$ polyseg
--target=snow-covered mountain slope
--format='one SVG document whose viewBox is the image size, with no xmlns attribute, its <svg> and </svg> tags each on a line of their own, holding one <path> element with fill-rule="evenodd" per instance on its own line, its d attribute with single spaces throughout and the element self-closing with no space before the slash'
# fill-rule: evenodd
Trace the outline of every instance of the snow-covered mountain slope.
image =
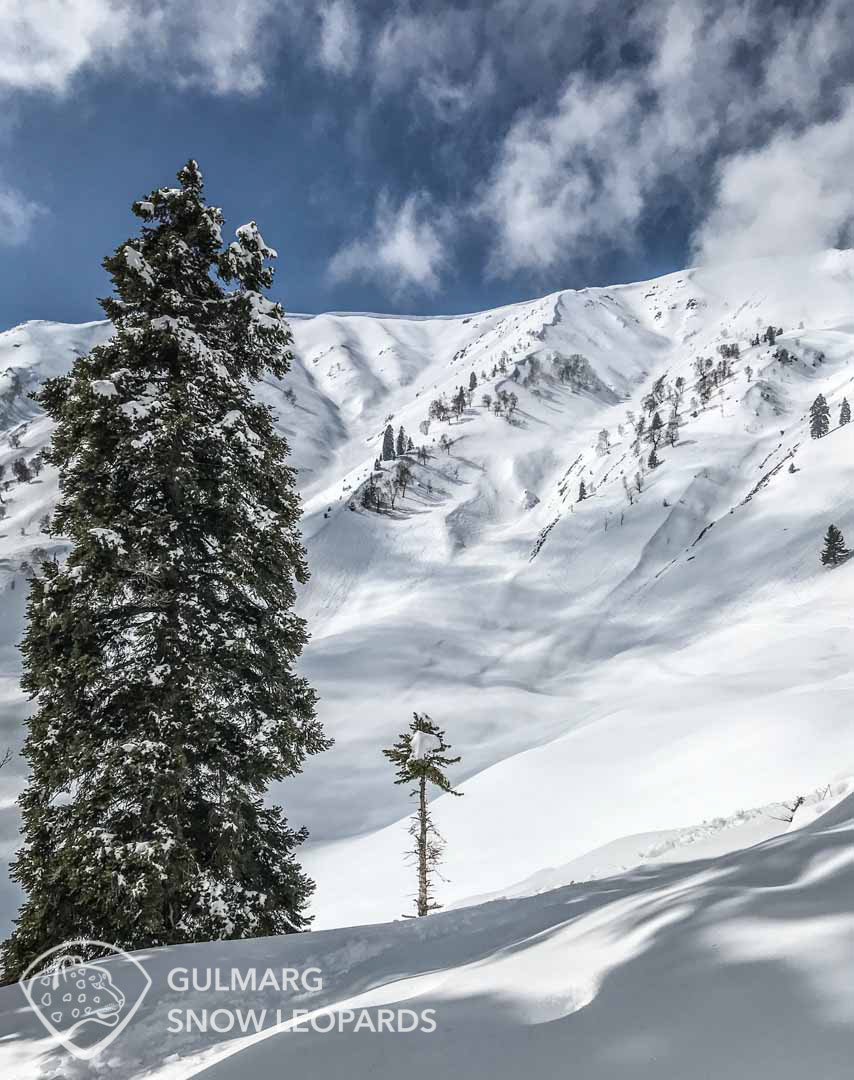
<svg viewBox="0 0 854 1080">
<path fill-rule="evenodd" d="M 16 984 L 0 989 L 0 1066 L 17 1080 L 80 1080 L 95 1075 L 126 1080 L 231 1080 L 310 1076 L 314 1079 L 466 1076 L 467 1080 L 550 1080 L 563 1075 L 585 1080 L 682 1080 L 698 1077 L 764 1080 L 841 1080 L 849 1076 L 854 1040 L 854 919 L 850 899 L 854 885 L 854 796 L 815 807 L 825 813 L 792 832 L 723 857 L 652 866 L 583 884 L 410 921 L 274 938 L 192 945 L 137 953 L 153 984 L 126 1029 L 94 1063 L 76 1062 L 47 1038 Z M 115 987 L 126 988 L 127 964 L 104 961 Z M 257 988 L 245 989 L 254 969 Z M 294 1011 L 307 1013 L 294 1028 Z"/>
<path fill-rule="evenodd" d="M 841 400 L 854 389 L 854 252 L 834 252 L 682 272 L 642 284 L 570 292 L 471 316 L 419 319 L 357 314 L 293 318 L 297 358 L 284 386 L 272 379 L 259 387 L 291 439 L 305 502 L 304 529 L 313 576 L 300 601 L 314 637 L 301 665 L 320 693 L 322 718 L 338 742 L 280 791 L 291 818 L 312 830 L 303 859 L 317 881 L 317 926 L 394 918 L 408 907 L 412 870 L 404 862 L 406 798 L 381 755 L 417 708 L 439 720 L 463 761 L 456 774 L 466 797 L 438 799 L 433 813 L 448 842 L 443 902 L 490 894 L 626 836 L 671 829 L 797 794 L 852 773 L 854 732 L 848 716 L 852 678 L 847 644 L 854 566 L 823 569 L 817 555 L 830 521 L 854 538 L 854 425 L 835 427 Z M 34 482 L 10 485 L 0 539 L 2 719 L 13 743 L 26 707 L 16 687 L 17 654 L 27 563 L 52 544 L 38 526 L 56 492 L 47 469 Z M 102 324 L 72 328 L 32 322 L 0 336 L 0 374 L 6 368 L 0 465 L 37 454 L 50 432 L 22 392 L 107 331 Z M 389 421 L 431 452 L 393 512 L 366 512 L 358 500 Z M 659 464 L 627 498 L 639 466 L 628 411 L 639 418 L 646 398 L 661 379 L 665 424 L 681 377 L 678 440 L 658 446 Z M 719 346 L 738 344 L 740 353 L 707 401 L 694 404 L 697 358 L 719 359 Z M 473 371 L 479 384 L 461 418 L 420 431 L 431 400 L 467 385 Z M 18 762 L 0 772 L 4 849 L 14 848 L 13 796 L 23 780 Z M 810 440 L 806 412 L 819 391 L 830 403 L 834 427 L 825 439 Z M 503 391 L 519 399 L 511 423 L 481 403 Z M 749 344 L 768 325 L 783 329 L 774 346 Z M 608 449 L 595 449 L 601 430 L 608 431 Z M 582 479 L 590 497 L 577 502 Z"/>
</svg>

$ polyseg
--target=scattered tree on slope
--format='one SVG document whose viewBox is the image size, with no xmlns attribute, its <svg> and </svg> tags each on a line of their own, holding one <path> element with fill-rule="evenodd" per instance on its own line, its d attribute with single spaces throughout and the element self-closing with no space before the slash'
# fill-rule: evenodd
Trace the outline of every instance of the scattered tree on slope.
<svg viewBox="0 0 854 1080">
<path fill-rule="evenodd" d="M 385 461 L 394 460 L 395 456 L 395 443 L 394 432 L 390 423 L 385 429 L 382 448 L 382 459 Z"/>
<path fill-rule="evenodd" d="M 849 553 L 845 545 L 843 534 L 835 525 L 830 524 L 825 537 L 825 545 L 821 555 L 822 564 L 828 566 L 834 566 L 844 561 L 848 557 Z"/>
<path fill-rule="evenodd" d="M 818 439 L 824 437 L 829 431 L 830 411 L 824 396 L 820 393 L 816 398 L 810 409 L 810 431 L 813 439 Z"/>
</svg>

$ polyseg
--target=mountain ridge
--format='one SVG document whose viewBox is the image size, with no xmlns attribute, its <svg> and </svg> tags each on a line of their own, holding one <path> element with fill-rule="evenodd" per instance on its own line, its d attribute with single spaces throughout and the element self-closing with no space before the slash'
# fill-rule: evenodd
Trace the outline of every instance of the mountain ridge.
<svg viewBox="0 0 854 1080">
<path fill-rule="evenodd" d="M 821 537 L 830 520 L 853 533 L 851 426 L 811 441 L 804 415 L 820 389 L 835 411 L 852 378 L 854 253 L 833 252 L 682 271 L 646 282 L 557 293 L 489 311 L 444 318 L 324 314 L 294 321 L 296 363 L 286 380 L 264 379 L 257 391 L 277 412 L 299 473 L 312 578 L 299 601 L 314 636 L 301 666 L 321 694 L 321 713 L 338 746 L 279 792 L 292 820 L 309 825 L 313 838 L 304 859 L 319 883 L 316 909 L 320 926 L 395 917 L 406 903 L 405 794 L 394 788 L 380 754 L 415 708 L 438 716 L 463 760 L 458 774 L 468 798 L 436 801 L 434 814 L 449 840 L 447 901 L 499 889 L 632 832 L 667 829 L 776 799 L 850 773 L 854 743 L 842 720 L 850 680 L 832 626 L 845 625 L 851 567 L 827 571 L 817 561 Z M 3 725 L 14 739 L 27 708 L 15 686 L 25 564 L 55 543 L 37 530 L 55 495 L 55 479 L 47 469 L 32 483 L 10 488 L 0 544 L 0 584 L 9 614 L 2 627 Z M 100 322 L 77 328 L 30 322 L 0 335 L 0 372 L 27 367 L 36 382 L 110 329 Z M 359 505 L 389 420 L 429 450 L 406 496 L 380 514 Z M 685 380 L 676 446 L 661 444 L 659 467 L 644 470 L 643 491 L 628 498 L 638 466 L 627 409 L 638 418 L 657 379 L 672 391 L 678 376 Z M 44 417 L 23 414 L 0 434 L 0 465 L 38 454 L 50 435 Z M 697 357 L 721 359 L 719 347 L 738 344 L 739 354 L 706 403 L 691 407 Z M 459 419 L 420 430 L 431 401 L 467 383 L 473 370 L 480 385 Z M 19 766 L 2 774 L 7 852 L 15 845 L 11 799 L 22 778 Z M 376 867 L 373 879 L 357 896 L 341 897 L 335 882 L 364 864 Z M 519 399 L 511 422 L 480 404 L 481 395 L 505 390 Z M 770 324 L 784 331 L 774 345 L 749 343 Z M 607 428 L 610 446 L 598 454 L 597 435 Z M 665 396 L 658 407 L 665 422 L 673 401 Z M 23 423 L 19 449 L 8 442 Z M 24 407 L 23 385 L 10 397 Z M 491 374 L 504 355 L 507 372 Z"/>
</svg>

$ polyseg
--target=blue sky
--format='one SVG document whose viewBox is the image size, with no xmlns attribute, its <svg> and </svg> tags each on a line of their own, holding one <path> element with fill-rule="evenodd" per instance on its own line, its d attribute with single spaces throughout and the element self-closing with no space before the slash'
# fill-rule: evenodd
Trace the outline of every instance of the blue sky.
<svg viewBox="0 0 854 1080">
<path fill-rule="evenodd" d="M 0 28 L 0 327 L 35 317 L 74 321 L 100 317 L 96 298 L 108 289 L 100 259 L 135 230 L 128 205 L 153 187 L 170 184 L 182 161 L 193 155 L 205 171 L 209 200 L 223 207 L 230 228 L 254 217 L 281 257 L 275 291 L 288 309 L 453 312 L 477 309 L 562 288 L 636 280 L 692 264 L 848 244 L 854 207 L 854 7 L 849 0 L 780 3 L 719 0 L 494 0 L 490 3 L 357 3 L 352 0 L 212 0 L 191 5 L 166 0 L 6 0 Z"/>
</svg>

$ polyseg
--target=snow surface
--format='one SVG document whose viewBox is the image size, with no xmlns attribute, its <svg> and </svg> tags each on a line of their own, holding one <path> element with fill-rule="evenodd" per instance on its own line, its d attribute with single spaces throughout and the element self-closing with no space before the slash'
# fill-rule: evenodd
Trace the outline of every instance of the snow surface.
<svg viewBox="0 0 854 1080">
<path fill-rule="evenodd" d="M 390 951 L 395 978 L 427 977 L 442 961 L 444 933 L 463 934 L 499 950 L 489 973 L 460 975 L 457 1015 L 485 1025 L 493 1008 L 511 1025 L 533 1023 L 543 1037 L 525 1070 L 579 1053 L 589 1076 L 695 1076 L 688 1057 L 692 1037 L 711 1054 L 705 1076 L 792 1076 L 808 1054 L 812 1075 L 830 1077 L 849 1036 L 840 1025 L 850 988 L 832 1005 L 818 983 L 838 989 L 852 940 L 840 883 L 850 870 L 822 860 L 849 857 L 850 825 L 825 833 L 826 817 L 790 836 L 771 805 L 838 783 L 854 771 L 850 634 L 854 562 L 828 571 L 817 558 L 831 521 L 854 543 L 854 423 L 811 441 L 808 407 L 821 390 L 835 424 L 843 394 L 854 394 L 854 252 L 830 252 L 675 273 L 651 282 L 561 293 L 493 311 L 435 319 L 332 313 L 293 320 L 297 359 L 287 380 L 265 379 L 257 391 L 278 413 L 299 470 L 312 579 L 299 600 L 314 636 L 300 667 L 320 693 L 322 717 L 337 746 L 279 789 L 290 820 L 312 831 L 302 860 L 316 880 L 316 928 L 396 919 L 411 908 L 407 793 L 382 755 L 416 712 L 430 713 L 463 761 L 450 774 L 465 798 L 439 797 L 431 810 L 448 848 L 438 900 L 462 908 L 412 927 L 412 923 L 263 945 L 272 950 L 370 947 Z M 16 683 L 28 565 L 64 544 L 41 533 L 40 521 L 56 499 L 56 476 L 46 468 L 34 482 L 0 491 L 0 738 L 18 748 L 27 705 Z M 26 393 L 109 333 L 109 326 L 29 323 L 0 335 L 0 465 L 37 454 L 50 438 L 50 426 Z M 693 360 L 736 341 L 742 350 L 732 378 L 694 418 L 684 395 L 680 437 L 630 506 L 621 481 L 635 472 L 625 421 L 661 375 L 693 381 Z M 429 446 L 432 455 L 392 514 L 349 509 L 377 456 L 387 421 Z M 522 1008 L 498 968 L 530 958 L 534 932 L 566 949 L 567 971 L 550 954 L 558 986 Z M 479 381 L 473 404 L 459 420 L 418 432 L 432 397 L 466 385 L 473 369 Z M 533 355 L 546 373 L 577 352 L 587 360 L 576 382 L 482 377 L 505 354 L 524 378 Z M 18 758 L 0 772 L 0 842 L 7 857 L 18 842 L 14 799 L 25 778 Z M 518 395 L 517 423 L 508 423 L 478 403 L 502 387 Z M 788 365 L 748 341 L 769 324 L 782 327 Z M 514 1050 L 494 1031 L 493 1075 L 513 1075 Z M 741 1067 L 714 1066 L 743 1045 L 750 1016 L 757 1027 Z M 335 1055 L 342 1039 L 309 1036 L 311 1053 Z M 3 875 L 0 912 L 7 927 L 17 896 Z M 759 841 L 759 849 L 712 864 L 709 858 Z M 261 1061 L 275 1062 L 272 1038 L 251 1051 Z M 578 1036 L 565 1048 L 560 1033 L 570 1014 Z M 715 1045 L 721 1023 L 735 1032 L 731 1045 Z M 559 930 L 575 902 L 586 918 Z M 750 1071 L 762 1051 L 777 1071 Z M 595 449 L 602 428 L 611 436 L 607 455 Z M 614 998 L 608 997 L 614 971 L 626 974 Z M 341 983 L 341 994 L 362 993 L 365 983 Z M 653 997 L 642 978 L 667 982 Z M 512 899 L 474 907 L 484 895 Z M 617 873 L 613 896 L 600 879 Z M 407 945 L 436 933 L 440 944 Z M 575 503 L 582 478 L 591 497 Z M 637 1027 L 628 994 L 639 996 Z"/>
<path fill-rule="evenodd" d="M 683 1080 L 698 1077 L 762 1080 L 841 1080 L 849 1076 L 854 1040 L 854 911 L 854 795 L 823 800 L 805 826 L 728 856 L 645 867 L 601 880 L 414 920 L 274 938 L 177 947 L 136 953 L 153 986 L 127 1029 L 91 1066 L 54 1048 L 15 985 L 0 989 L 0 1067 L 16 1080 L 82 1080 L 93 1076 L 132 1080 L 238 1079 L 276 1080 L 288 1074 L 335 1080 L 343 1076 L 431 1079 L 438 1076 L 512 1080 L 570 1076 L 582 1080 Z M 241 990 L 231 972 L 244 979 L 253 967 L 265 989 Z M 398 1026 L 420 1026 L 420 1031 L 378 1031 L 384 1008 Z M 115 984 L 122 988 L 126 964 L 105 961 Z M 219 982 L 224 989 L 192 990 L 194 969 L 203 986 Z M 310 1013 L 298 1032 L 291 1021 L 296 1009 Z M 285 990 L 283 968 L 300 974 Z"/>
</svg>

